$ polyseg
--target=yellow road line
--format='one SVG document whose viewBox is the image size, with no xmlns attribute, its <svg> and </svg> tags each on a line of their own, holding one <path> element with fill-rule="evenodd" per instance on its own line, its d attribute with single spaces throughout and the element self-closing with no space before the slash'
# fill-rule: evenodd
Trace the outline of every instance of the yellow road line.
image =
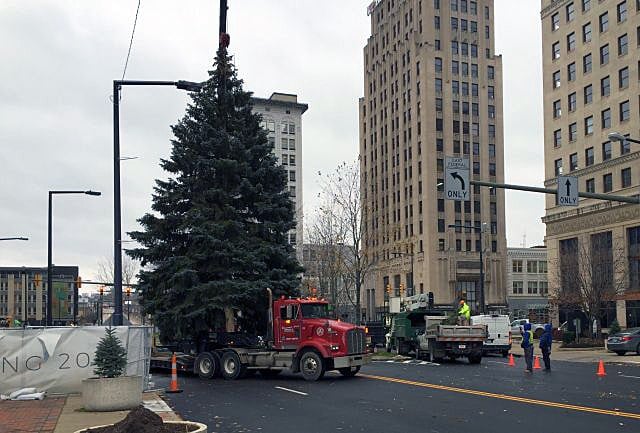
<svg viewBox="0 0 640 433">
<path fill-rule="evenodd" d="M 465 394 L 512 401 L 523 403 L 564 409 L 613 416 L 635 419 L 640 420 L 640 414 L 588 407 L 527 398 L 468 389 L 452 387 L 447 386 L 388 377 L 360 373 L 357 377 L 362 377 L 370 379 L 415 386 L 426 388 Z"/>
</svg>

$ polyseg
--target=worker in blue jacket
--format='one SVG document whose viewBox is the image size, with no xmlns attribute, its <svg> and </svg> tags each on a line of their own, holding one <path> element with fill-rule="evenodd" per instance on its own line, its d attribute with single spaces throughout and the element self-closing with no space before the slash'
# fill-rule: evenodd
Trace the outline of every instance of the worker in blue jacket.
<svg viewBox="0 0 640 433">
<path fill-rule="evenodd" d="M 534 348 L 533 343 L 533 333 L 531 330 L 531 323 L 524 323 L 524 329 L 522 333 L 522 341 L 521 346 L 524 350 L 524 355 L 526 363 L 526 372 L 532 373 L 533 355 Z"/>
<path fill-rule="evenodd" d="M 551 350 L 552 344 L 552 324 L 546 324 L 544 328 L 544 332 L 540 338 L 539 346 L 542 352 L 544 364 L 545 364 L 545 370 L 547 371 L 551 370 L 550 357 Z"/>
</svg>

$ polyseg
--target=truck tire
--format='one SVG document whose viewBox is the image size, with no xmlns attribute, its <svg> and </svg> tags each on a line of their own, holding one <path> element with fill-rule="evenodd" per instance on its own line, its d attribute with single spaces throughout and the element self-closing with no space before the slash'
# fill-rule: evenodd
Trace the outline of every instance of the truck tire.
<svg viewBox="0 0 640 433">
<path fill-rule="evenodd" d="M 315 381 L 319 380 L 323 377 L 326 368 L 324 360 L 317 352 L 309 350 L 302 353 L 300 357 L 299 366 L 300 371 L 302 374 L 304 379 L 308 381 Z"/>
<path fill-rule="evenodd" d="M 347 367 L 338 369 L 338 370 L 342 376 L 347 377 L 353 377 L 359 372 L 361 367 L 359 366 L 354 367 L 356 368 Z"/>
<path fill-rule="evenodd" d="M 478 354 L 474 355 L 469 355 L 468 359 L 470 364 L 480 364 L 482 359 L 482 355 Z"/>
<path fill-rule="evenodd" d="M 198 355 L 195 361 L 194 366 L 194 372 L 201 378 L 210 379 L 220 374 L 220 359 L 217 353 L 207 352 L 203 352 Z"/>
<path fill-rule="evenodd" d="M 231 380 L 235 380 L 240 378 L 244 376 L 246 368 L 241 362 L 239 357 L 237 353 L 231 350 L 224 352 L 221 358 L 221 372 L 224 379 Z"/>
</svg>

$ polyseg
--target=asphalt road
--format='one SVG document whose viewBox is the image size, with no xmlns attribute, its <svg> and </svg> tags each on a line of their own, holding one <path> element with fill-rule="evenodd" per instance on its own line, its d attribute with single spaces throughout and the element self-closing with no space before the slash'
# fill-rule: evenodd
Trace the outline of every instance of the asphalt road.
<svg viewBox="0 0 640 433">
<path fill-rule="evenodd" d="M 222 379 L 201 380 L 196 377 L 180 377 L 182 394 L 167 394 L 170 405 L 186 419 L 203 422 L 209 426 L 209 432 L 303 432 L 307 433 L 346 432 L 493 432 L 497 431 L 514 432 L 640 432 L 640 367 L 625 365 L 607 365 L 607 377 L 599 378 L 595 375 L 597 365 L 557 361 L 549 373 L 539 370 L 532 374 L 524 373 L 523 359 L 517 359 L 517 367 L 509 367 L 504 359 L 486 357 L 480 365 L 469 365 L 464 361 L 435 365 L 413 361 L 405 363 L 375 362 L 363 368 L 359 376 L 352 378 L 342 378 L 339 374 L 329 373 L 320 382 L 306 382 L 300 376 L 284 374 L 274 379 L 265 379 L 257 376 L 236 381 L 226 381 Z M 155 375 L 155 385 L 163 386 L 168 382 L 166 377 Z"/>
</svg>

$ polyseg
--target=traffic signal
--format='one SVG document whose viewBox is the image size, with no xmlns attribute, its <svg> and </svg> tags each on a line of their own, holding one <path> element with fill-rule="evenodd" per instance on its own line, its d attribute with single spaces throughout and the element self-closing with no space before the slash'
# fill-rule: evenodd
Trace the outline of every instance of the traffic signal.
<svg viewBox="0 0 640 433">
<path fill-rule="evenodd" d="M 127 287 L 126 290 L 126 296 L 129 297 L 130 297 L 131 293 L 131 287 Z"/>
<path fill-rule="evenodd" d="M 428 295 L 428 306 L 430 309 L 433 308 L 434 304 L 434 296 L 433 292 L 429 292 Z"/>
<path fill-rule="evenodd" d="M 79 275 L 75 281 L 78 289 L 80 289 L 82 285 L 82 281 L 80 276 Z"/>
<path fill-rule="evenodd" d="M 387 295 L 390 295 L 391 291 L 391 287 L 389 283 L 388 285 L 387 283 L 386 290 Z"/>
<path fill-rule="evenodd" d="M 402 296 L 404 292 L 404 285 L 402 282 L 400 285 L 400 296 Z"/>
<path fill-rule="evenodd" d="M 104 286 L 100 286 L 99 289 L 99 293 L 101 297 L 104 293 Z"/>
</svg>

